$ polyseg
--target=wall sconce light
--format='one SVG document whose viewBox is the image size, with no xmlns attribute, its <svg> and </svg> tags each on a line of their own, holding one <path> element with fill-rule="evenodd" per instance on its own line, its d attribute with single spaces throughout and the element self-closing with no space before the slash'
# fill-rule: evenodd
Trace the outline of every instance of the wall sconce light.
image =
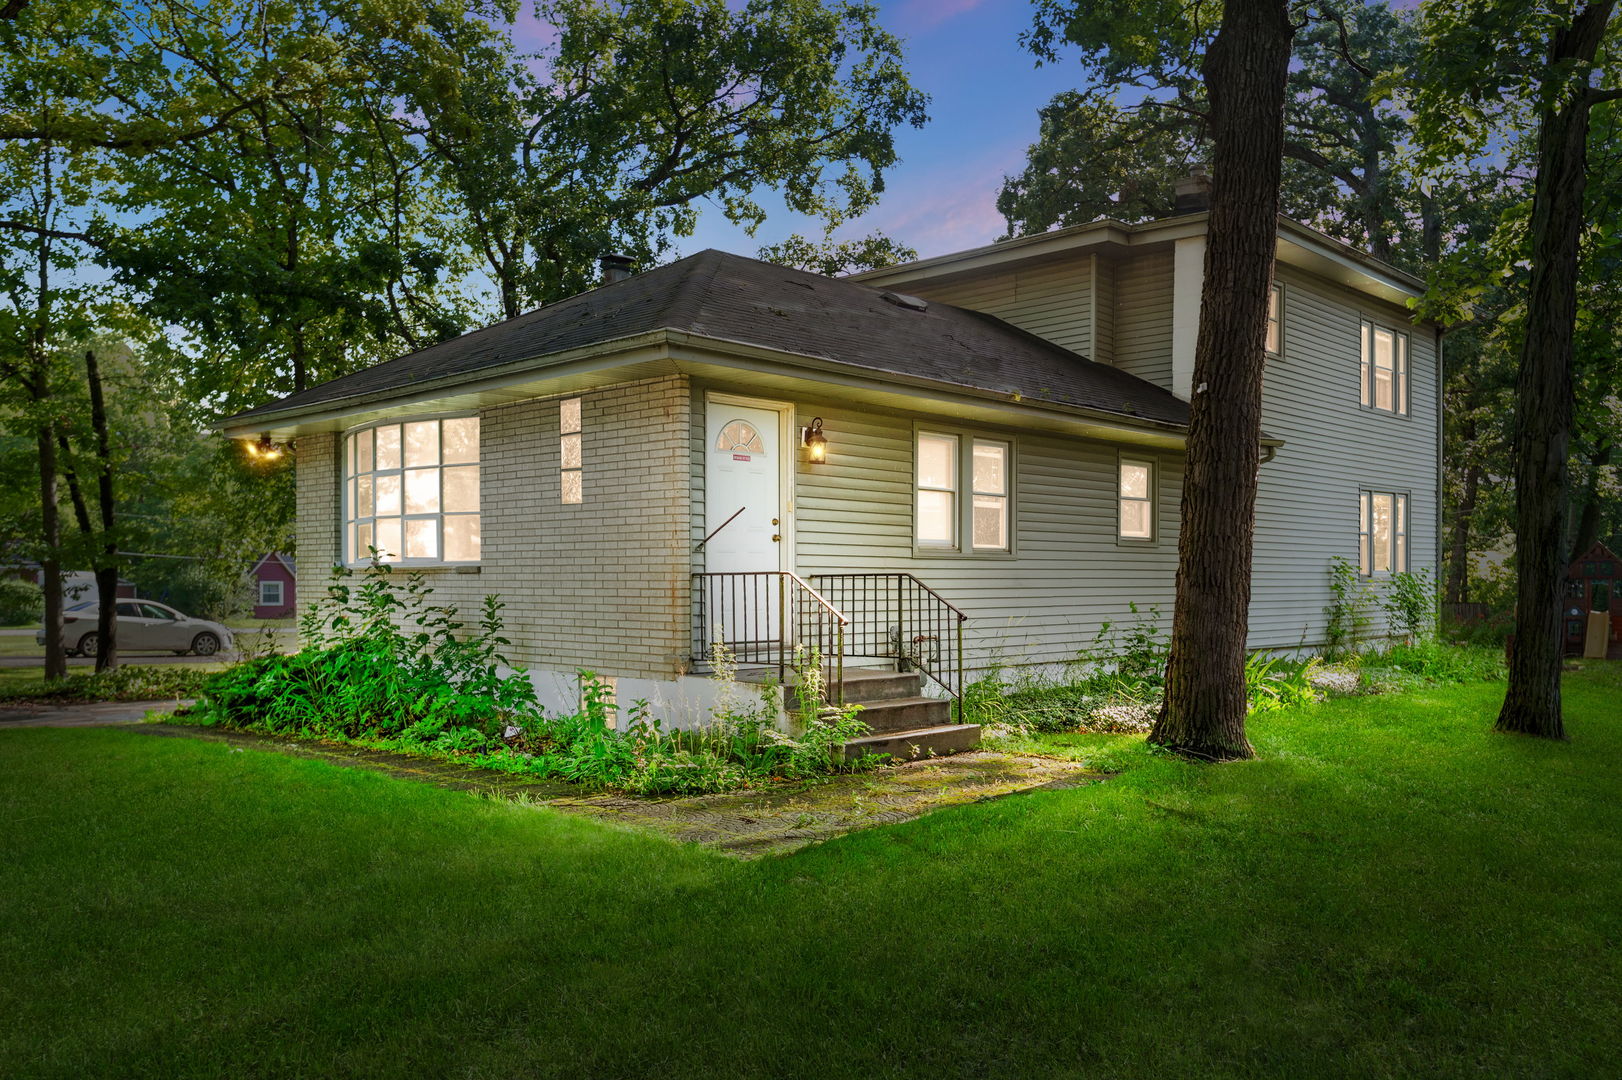
<svg viewBox="0 0 1622 1080">
<path fill-rule="evenodd" d="M 812 464 L 821 464 L 827 461 L 827 440 L 823 433 L 823 419 L 817 416 L 802 432 L 802 443 L 807 451 L 807 461 Z"/>
<path fill-rule="evenodd" d="M 271 441 L 270 435 L 266 431 L 256 442 L 243 440 L 250 459 L 269 462 L 278 460 L 283 455 L 283 447 Z"/>
</svg>

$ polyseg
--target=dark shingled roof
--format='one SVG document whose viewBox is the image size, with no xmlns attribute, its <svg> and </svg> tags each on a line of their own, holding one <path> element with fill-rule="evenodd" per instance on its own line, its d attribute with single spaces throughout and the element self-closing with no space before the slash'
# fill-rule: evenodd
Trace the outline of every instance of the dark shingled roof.
<svg viewBox="0 0 1622 1080">
<path fill-rule="evenodd" d="M 481 371 L 528 359 L 545 368 L 545 356 L 664 328 L 825 359 L 866 369 L 1021 397 L 1028 402 L 1050 402 L 1167 424 L 1187 425 L 1188 405 L 1159 386 L 1081 356 L 983 313 L 931 301 L 923 312 L 885 300 L 883 291 L 860 283 L 803 272 L 711 249 L 289 396 L 232 418 L 232 422 L 405 389 L 415 384 L 455 376 L 477 377 Z"/>
</svg>

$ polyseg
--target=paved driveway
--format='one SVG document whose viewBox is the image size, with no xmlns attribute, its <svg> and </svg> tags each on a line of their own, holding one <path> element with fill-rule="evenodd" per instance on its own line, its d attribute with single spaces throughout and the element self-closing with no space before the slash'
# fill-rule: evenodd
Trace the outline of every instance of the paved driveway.
<svg viewBox="0 0 1622 1080">
<path fill-rule="evenodd" d="M 0 706 L 0 730 L 28 727 L 67 727 L 127 725 L 142 722 L 150 711 L 171 712 L 190 701 L 171 700 L 162 701 L 82 703 L 36 703 Z"/>
</svg>

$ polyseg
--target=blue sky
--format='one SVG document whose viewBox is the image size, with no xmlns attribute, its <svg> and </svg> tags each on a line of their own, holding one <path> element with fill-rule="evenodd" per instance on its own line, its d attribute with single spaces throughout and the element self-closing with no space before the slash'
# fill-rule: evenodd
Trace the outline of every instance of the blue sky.
<svg viewBox="0 0 1622 1080">
<path fill-rule="evenodd" d="M 925 257 L 991 242 L 1005 230 L 994 203 L 1004 175 L 1021 170 L 1025 151 L 1038 132 L 1037 110 L 1056 93 L 1075 86 L 1080 72 L 1074 61 L 1037 69 L 1033 57 L 1019 46 L 1018 35 L 1031 24 L 1030 0 L 879 0 L 882 24 L 905 41 L 907 62 L 914 84 L 931 96 L 930 121 L 923 129 L 901 128 L 896 135 L 901 162 L 886 175 L 886 189 L 878 206 L 836 233 L 851 238 L 877 229 L 915 248 Z M 712 208 L 702 212 L 696 235 L 678 240 L 682 255 L 712 247 L 752 256 L 760 245 L 775 242 L 796 231 L 814 238 L 821 236 L 818 224 L 787 213 L 768 193 L 762 202 L 772 213 L 753 239 Z"/>
</svg>

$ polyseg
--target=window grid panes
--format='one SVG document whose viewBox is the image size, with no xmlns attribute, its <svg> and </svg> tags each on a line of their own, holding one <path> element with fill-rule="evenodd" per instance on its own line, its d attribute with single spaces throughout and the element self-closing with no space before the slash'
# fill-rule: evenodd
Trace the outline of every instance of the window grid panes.
<svg viewBox="0 0 1622 1080">
<path fill-rule="evenodd" d="M 479 420 L 475 416 L 384 424 L 353 433 L 346 438 L 344 494 L 346 562 L 353 564 L 367 562 L 374 547 L 381 561 L 395 563 L 477 562 L 480 558 Z"/>
<path fill-rule="evenodd" d="M 1153 464 L 1148 461 L 1122 459 L 1119 468 L 1119 534 L 1122 538 L 1146 540 L 1153 538 Z"/>
<path fill-rule="evenodd" d="M 583 502 L 582 398 L 573 398 L 560 401 L 560 502 L 567 504 L 579 504 Z"/>
<path fill-rule="evenodd" d="M 276 606 L 283 604 L 283 582 L 272 580 L 259 582 L 259 605 L 264 606 Z"/>
<path fill-rule="evenodd" d="M 1409 501 L 1406 493 L 1364 491 L 1359 493 L 1359 571 L 1365 577 L 1405 572 L 1409 569 Z"/>
<path fill-rule="evenodd" d="M 1003 442 L 975 439 L 972 443 L 972 547 L 977 550 L 1009 550 L 1008 508 L 1008 471 L 1009 445 Z"/>
<path fill-rule="evenodd" d="M 917 514 L 916 535 L 919 546 L 954 548 L 957 544 L 957 483 L 959 440 L 955 435 L 920 433 L 917 438 Z"/>
<path fill-rule="evenodd" d="M 1409 405 L 1408 335 L 1366 321 L 1361 324 L 1361 402 L 1365 407 L 1401 415 L 1407 414 Z"/>
</svg>

